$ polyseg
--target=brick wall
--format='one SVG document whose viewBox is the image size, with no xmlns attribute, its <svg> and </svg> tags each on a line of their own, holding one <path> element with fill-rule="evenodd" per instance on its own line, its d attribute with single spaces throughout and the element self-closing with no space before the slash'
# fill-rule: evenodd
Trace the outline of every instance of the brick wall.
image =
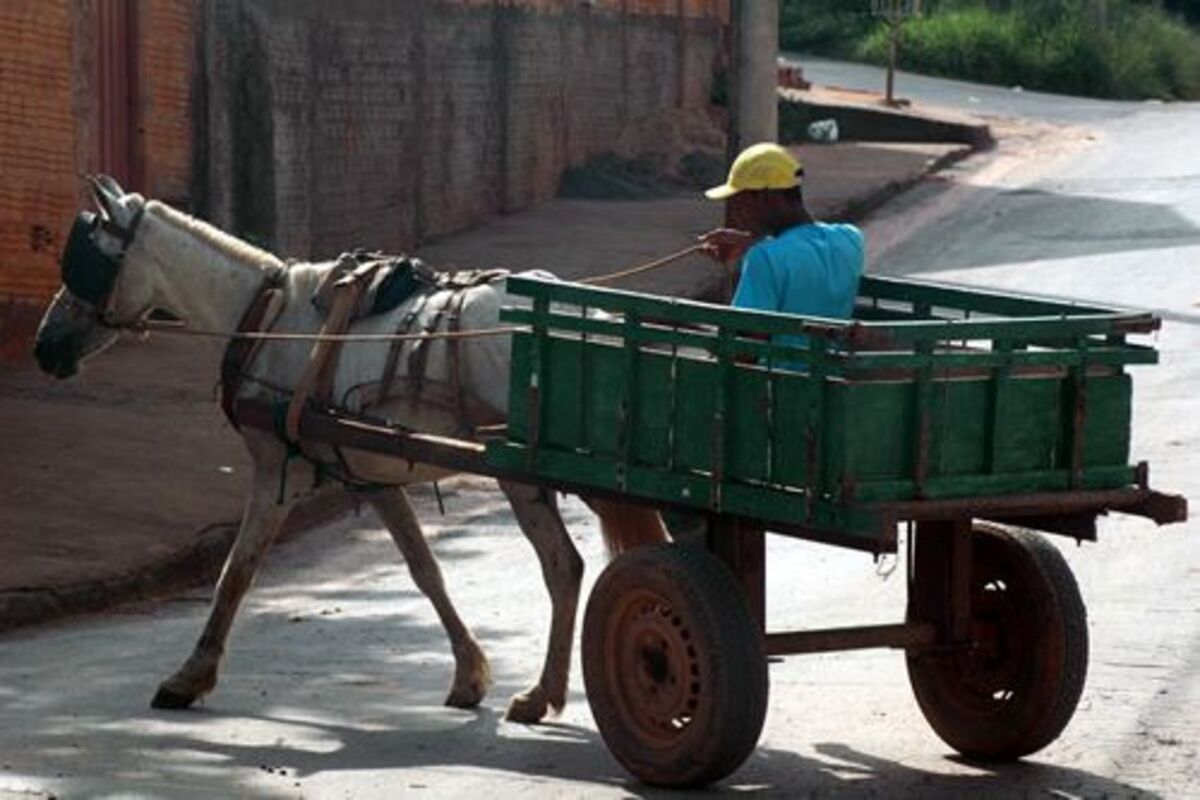
<svg viewBox="0 0 1200 800">
<path fill-rule="evenodd" d="M 196 9 L 192 0 L 136 0 L 135 8 L 137 12 L 138 106 L 141 158 L 140 191 L 150 196 L 186 206 L 190 195 L 193 152 L 192 93 L 195 76 L 195 57 Z"/>
<path fill-rule="evenodd" d="M 57 257 L 76 202 L 76 142 L 71 83 L 73 20 L 67 3 L 44 0 L 5 0 L 0 7 L 0 105 L 0 348 L 10 357 L 27 343 L 2 334 L 9 329 L 28 330 L 40 313 L 40 303 L 58 286 Z"/>
<path fill-rule="evenodd" d="M 109 58 L 123 58 L 123 48 L 133 47 L 132 93 L 136 101 L 129 122 L 133 167 L 123 162 L 126 187 L 187 205 L 192 178 L 192 115 L 195 24 L 198 0 L 3 0 L 0 4 L 0 178 L 0 361 L 27 359 L 33 331 L 46 303 L 59 284 L 58 259 L 72 217 L 87 202 L 83 175 L 116 169 L 105 160 L 100 143 L 101 102 L 98 75 L 104 45 L 99 39 L 105 29 L 98 23 L 101 9 L 112 12 L 116 3 L 127 3 L 132 23 L 126 32 L 109 40 Z"/>
<path fill-rule="evenodd" d="M 297 258 L 328 256 L 355 245 L 399 249 L 553 197 L 563 169 L 602 152 L 683 154 L 690 127 L 716 128 L 707 108 L 713 71 L 719 55 L 728 0 L 598 0 L 589 6 L 577 0 L 338 0 L 208 0 L 203 20 L 207 107 L 202 211 L 217 223 Z M 711 141 L 712 129 L 696 134 Z"/>
<path fill-rule="evenodd" d="M 1 0 L 0 5 L 0 259 L 0 360 L 26 356 L 37 319 L 58 283 L 57 259 L 73 214 L 86 202 L 82 176 L 110 169 L 99 148 L 101 114 L 97 72 L 104 44 L 97 39 L 99 11 L 121 2 L 129 7 L 133 71 L 132 168 L 126 187 L 196 209 L 217 223 L 301 258 L 328 255 L 356 245 L 396 249 L 552 198 L 563 169 L 602 152 L 680 154 L 690 134 L 713 139 L 707 102 L 729 0 L 463 0 Z"/>
</svg>

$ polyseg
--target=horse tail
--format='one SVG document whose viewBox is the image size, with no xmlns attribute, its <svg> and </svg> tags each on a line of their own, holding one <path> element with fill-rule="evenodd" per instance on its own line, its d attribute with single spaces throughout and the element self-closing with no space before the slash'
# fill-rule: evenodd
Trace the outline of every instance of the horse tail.
<svg viewBox="0 0 1200 800">
<path fill-rule="evenodd" d="M 601 531 L 610 559 L 636 547 L 672 541 L 659 513 L 653 509 L 621 502 L 584 497 L 584 501 L 599 518 Z"/>
</svg>

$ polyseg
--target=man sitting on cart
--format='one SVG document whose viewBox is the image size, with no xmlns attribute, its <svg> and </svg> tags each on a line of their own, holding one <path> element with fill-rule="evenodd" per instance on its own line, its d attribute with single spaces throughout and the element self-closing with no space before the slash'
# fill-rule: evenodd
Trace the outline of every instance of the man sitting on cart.
<svg viewBox="0 0 1200 800">
<path fill-rule="evenodd" d="M 726 183 L 706 191 L 707 198 L 726 201 L 725 227 L 708 232 L 700 238 L 708 254 L 725 264 L 738 263 L 740 276 L 731 303 L 735 307 L 835 319 L 850 319 L 864 266 L 865 239 L 861 231 L 853 225 L 818 223 L 807 210 L 802 191 L 803 167 L 785 148 L 773 143 L 762 143 L 746 148 L 732 164 Z M 778 343 L 804 347 L 806 340 L 803 336 L 775 336 Z"/>
</svg>

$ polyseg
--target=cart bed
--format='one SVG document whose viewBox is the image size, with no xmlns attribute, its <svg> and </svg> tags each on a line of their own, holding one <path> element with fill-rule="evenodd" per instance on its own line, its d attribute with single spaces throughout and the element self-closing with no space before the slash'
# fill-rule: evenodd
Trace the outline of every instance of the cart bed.
<svg viewBox="0 0 1200 800">
<path fill-rule="evenodd" d="M 750 311 L 530 278 L 509 278 L 508 292 L 530 298 L 530 308 L 506 309 L 503 319 L 530 327 L 514 336 L 509 425 L 506 438 L 489 444 L 486 460 L 496 469 L 525 472 L 548 483 L 563 483 L 789 527 L 798 525 L 880 545 L 894 538 L 896 521 L 927 516 L 940 504 L 973 499 L 1072 522 L 1057 527 L 1085 537 L 1090 529 L 1078 517 L 1103 510 L 1125 490 L 1145 492 L 1145 468 L 1129 463 L 1132 386 L 1126 366 L 1157 362 L 1155 348 L 1128 338 L 1155 331 L 1160 321 L 1151 315 L 883 278 L 863 279 L 855 321 L 838 321 Z M 802 346 L 780 344 L 780 334 L 803 336 Z M 1176 518 L 1184 512 L 1179 505 L 1156 515 Z"/>
</svg>

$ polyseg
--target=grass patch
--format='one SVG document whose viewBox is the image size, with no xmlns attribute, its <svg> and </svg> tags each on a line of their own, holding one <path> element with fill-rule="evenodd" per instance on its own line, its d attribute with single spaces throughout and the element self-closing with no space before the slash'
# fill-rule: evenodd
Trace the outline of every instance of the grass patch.
<svg viewBox="0 0 1200 800">
<path fill-rule="evenodd" d="M 1134 0 L 1109 0 L 1106 29 L 1099 30 L 1086 12 L 1084 0 L 1008 0 L 998 9 L 979 2 L 944 0 L 928 16 L 910 21 L 904 28 L 899 63 L 906 70 L 967 80 L 1101 98 L 1136 99 L 1200 99 L 1200 34 L 1179 17 Z M 781 18 L 781 47 L 855 58 L 875 63 L 887 63 L 888 31 L 869 15 L 870 1 L 785 0 Z"/>
</svg>

